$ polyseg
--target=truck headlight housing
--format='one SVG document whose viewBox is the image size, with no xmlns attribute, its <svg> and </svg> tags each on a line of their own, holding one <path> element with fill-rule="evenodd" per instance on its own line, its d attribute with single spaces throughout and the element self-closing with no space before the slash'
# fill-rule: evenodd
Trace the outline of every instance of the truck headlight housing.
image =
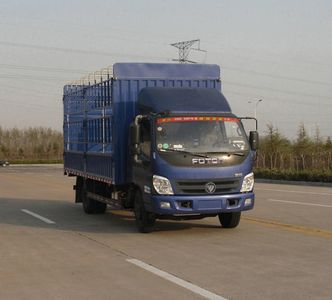
<svg viewBox="0 0 332 300">
<path fill-rule="evenodd" d="M 240 192 L 251 192 L 253 190 L 254 184 L 254 175 L 253 173 L 249 173 L 244 177 L 242 185 Z"/>
<path fill-rule="evenodd" d="M 153 175 L 153 186 L 157 193 L 163 195 L 174 195 L 173 190 L 169 180 L 166 178 L 161 176 L 155 175 Z"/>
</svg>

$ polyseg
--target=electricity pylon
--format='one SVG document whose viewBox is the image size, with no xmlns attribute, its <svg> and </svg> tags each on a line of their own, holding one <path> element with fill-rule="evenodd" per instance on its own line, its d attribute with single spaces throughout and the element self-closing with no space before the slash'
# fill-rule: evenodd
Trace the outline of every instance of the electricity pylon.
<svg viewBox="0 0 332 300">
<path fill-rule="evenodd" d="M 196 62 L 188 60 L 188 57 L 191 50 L 206 52 L 208 51 L 204 50 L 201 50 L 200 47 L 200 39 L 195 39 L 197 40 L 183 41 L 179 42 L 170 44 L 170 45 L 179 49 L 179 58 L 177 59 L 173 59 L 173 61 L 177 61 L 181 63 L 196 63 Z M 198 43 L 198 47 L 196 48 L 192 48 L 192 46 L 196 43 Z"/>
</svg>

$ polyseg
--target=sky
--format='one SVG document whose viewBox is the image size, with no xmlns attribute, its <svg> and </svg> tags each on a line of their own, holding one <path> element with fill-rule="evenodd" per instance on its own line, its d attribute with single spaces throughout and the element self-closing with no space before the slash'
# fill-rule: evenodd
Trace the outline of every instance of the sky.
<svg viewBox="0 0 332 300">
<path fill-rule="evenodd" d="M 64 85 L 85 75 L 118 62 L 161 62 L 170 63 L 178 57 L 178 50 L 169 44 L 181 41 L 200 39 L 200 48 L 208 52 L 190 51 L 189 59 L 202 63 L 218 64 L 221 68 L 222 89 L 230 104 L 234 113 L 240 116 L 257 116 L 259 123 L 259 132 L 264 135 L 268 125 L 272 125 L 288 138 L 295 139 L 301 122 L 305 127 L 309 135 L 314 136 L 318 131 L 322 139 L 332 135 L 332 2 L 325 0 L 253 0 L 249 1 L 239 0 L 135 0 L 89 0 L 47 0 L 0 0 L 0 126 L 4 128 L 23 128 L 39 126 L 62 130 L 62 94 Z"/>
</svg>

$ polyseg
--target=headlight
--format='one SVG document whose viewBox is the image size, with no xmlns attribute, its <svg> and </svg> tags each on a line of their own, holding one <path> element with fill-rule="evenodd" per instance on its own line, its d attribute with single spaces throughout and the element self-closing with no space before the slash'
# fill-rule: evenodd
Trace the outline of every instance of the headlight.
<svg viewBox="0 0 332 300">
<path fill-rule="evenodd" d="M 252 173 L 250 173 L 244 177 L 242 185 L 240 192 L 249 192 L 253 190 L 254 184 L 254 174 Z"/>
<path fill-rule="evenodd" d="M 158 194 L 165 195 L 172 195 L 174 194 L 170 182 L 167 178 L 160 176 L 154 175 L 153 178 L 153 185 Z"/>
</svg>

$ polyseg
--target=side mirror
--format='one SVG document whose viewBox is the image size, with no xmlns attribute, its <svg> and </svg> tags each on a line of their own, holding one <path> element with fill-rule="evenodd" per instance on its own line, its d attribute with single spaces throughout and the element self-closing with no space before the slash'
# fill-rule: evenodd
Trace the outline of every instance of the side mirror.
<svg viewBox="0 0 332 300">
<path fill-rule="evenodd" d="M 137 125 L 133 123 L 130 127 L 130 138 L 131 150 L 133 155 L 137 156 L 141 154 L 140 141 L 140 125 Z"/>
<path fill-rule="evenodd" d="M 142 162 L 139 158 L 139 157 L 141 153 L 140 141 L 141 131 L 141 127 L 138 120 L 135 120 L 130 126 L 130 143 L 131 153 L 133 156 L 134 161 L 137 163 L 142 163 Z"/>
<path fill-rule="evenodd" d="M 250 131 L 249 137 L 249 141 L 251 149 L 254 151 L 258 150 L 259 144 L 259 136 L 257 131 Z"/>
<path fill-rule="evenodd" d="M 140 143 L 140 129 L 141 129 L 139 124 L 132 123 L 130 127 L 130 131 L 131 143 L 132 146 L 136 145 Z"/>
</svg>

